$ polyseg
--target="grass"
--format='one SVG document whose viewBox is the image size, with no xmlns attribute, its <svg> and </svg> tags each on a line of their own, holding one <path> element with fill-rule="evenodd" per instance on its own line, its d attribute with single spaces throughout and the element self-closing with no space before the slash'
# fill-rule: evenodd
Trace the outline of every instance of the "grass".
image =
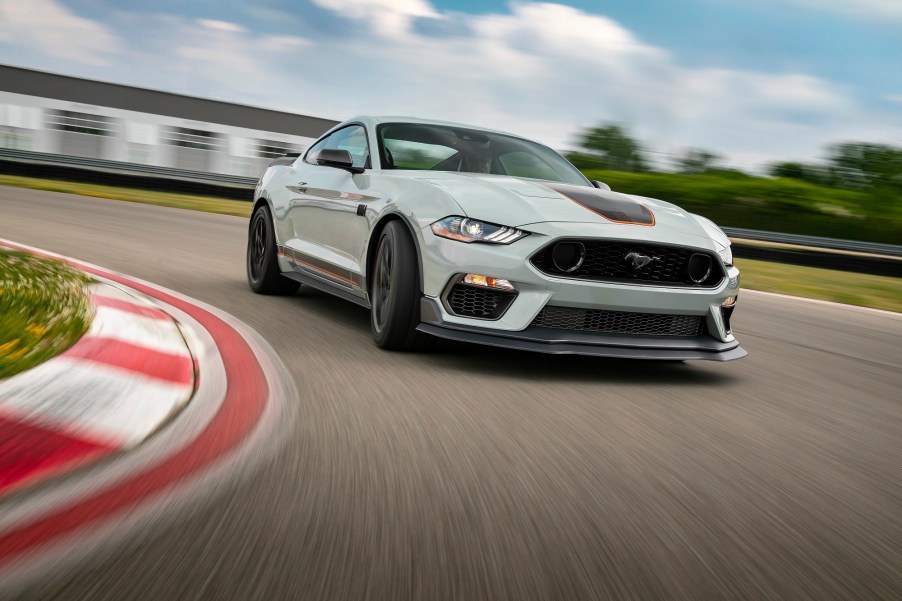
<svg viewBox="0 0 902 601">
<path fill-rule="evenodd" d="M 902 279 L 845 272 L 752 260 L 736 259 L 743 272 L 743 287 L 779 293 L 902 312 Z M 165 206 L 245 217 L 250 215 L 251 203 L 240 201 L 134 189 L 15 176 L 0 175 L 0 184 Z"/>
<path fill-rule="evenodd" d="M 56 261 L 39 258 L 28 254 L 0 249 L 0 378 L 5 378 L 35 366 L 64 351 L 79 339 L 89 328 L 93 314 L 85 286 L 91 281 L 87 276 Z"/>
<path fill-rule="evenodd" d="M 8 175 L 0 175 L 0 185 L 19 187 L 78 195 L 194 210 L 236 216 L 249 217 L 253 203 L 243 201 L 193 195 L 108 186 L 86 183 L 62 181 L 47 179 Z"/>
<path fill-rule="evenodd" d="M 585 176 L 605 182 L 617 191 L 669 201 L 690 212 L 700 214 L 723 226 L 897 244 L 902 237 L 902 198 L 890 195 L 836 189 L 785 178 L 772 179 L 738 174 L 726 175 L 717 173 L 693 175 L 666 173 L 634 173 L 586 170 Z"/>
<path fill-rule="evenodd" d="M 741 271 L 741 288 L 752 289 L 900 312 L 902 312 L 902 279 L 892 277 L 863 274 L 737 258 L 735 262 Z"/>
</svg>

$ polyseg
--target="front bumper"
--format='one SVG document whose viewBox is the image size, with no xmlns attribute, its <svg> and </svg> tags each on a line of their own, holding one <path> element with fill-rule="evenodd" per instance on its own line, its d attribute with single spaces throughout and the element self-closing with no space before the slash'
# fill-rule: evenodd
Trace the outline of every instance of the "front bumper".
<svg viewBox="0 0 902 601">
<path fill-rule="evenodd" d="M 726 361 L 745 357 L 747 353 L 734 338 L 728 342 L 719 341 L 711 336 L 693 337 L 659 336 L 634 336 L 614 334 L 602 334 L 531 326 L 519 331 L 508 331 L 467 324 L 451 323 L 443 319 L 444 309 L 437 299 L 423 298 L 421 302 L 421 321 L 417 330 L 442 338 L 491 346 L 554 354 L 572 354 L 634 359 L 669 360 L 703 360 Z"/>
<path fill-rule="evenodd" d="M 555 239 L 575 236 L 626 239 L 635 236 L 636 242 L 647 241 L 645 228 L 596 225 L 588 233 L 586 224 L 544 223 L 529 227 L 533 234 L 510 245 L 465 244 L 434 236 L 428 228 L 423 230 L 424 284 L 420 330 L 441 337 L 502 347 L 553 353 L 581 354 L 616 357 L 681 360 L 686 359 L 730 360 L 746 356 L 725 322 L 721 306 L 728 297 L 739 295 L 739 270 L 730 266 L 722 283 L 716 288 L 673 287 L 574 280 L 546 275 L 534 267 L 528 259 L 533 253 Z M 624 335 L 533 326 L 536 317 L 545 306 L 565 307 L 593 310 L 696 316 L 705 318 L 707 335 L 693 337 L 681 336 Z M 507 279 L 517 287 L 517 297 L 499 319 L 477 319 L 453 314 L 441 300 L 453 279 L 467 272 Z M 715 250 L 710 239 L 684 235 L 659 242 Z"/>
</svg>

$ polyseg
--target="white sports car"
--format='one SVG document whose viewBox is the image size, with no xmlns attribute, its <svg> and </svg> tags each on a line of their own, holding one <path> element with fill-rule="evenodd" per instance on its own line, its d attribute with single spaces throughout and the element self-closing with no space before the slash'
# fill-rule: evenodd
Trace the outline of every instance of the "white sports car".
<svg viewBox="0 0 902 601">
<path fill-rule="evenodd" d="M 730 320 L 739 293 L 739 270 L 733 266 L 729 240 L 714 223 L 666 202 L 613 192 L 604 183 L 591 182 L 554 150 L 521 137 L 457 124 L 400 117 L 359 117 L 332 128 L 301 156 L 275 159 L 258 182 L 249 230 L 247 272 L 250 288 L 261 294 L 292 294 L 303 283 L 370 308 L 374 342 L 384 349 L 407 350 L 424 348 L 435 337 L 541 352 L 671 360 L 694 359 L 731 360 L 746 355 L 732 334 Z"/>
</svg>

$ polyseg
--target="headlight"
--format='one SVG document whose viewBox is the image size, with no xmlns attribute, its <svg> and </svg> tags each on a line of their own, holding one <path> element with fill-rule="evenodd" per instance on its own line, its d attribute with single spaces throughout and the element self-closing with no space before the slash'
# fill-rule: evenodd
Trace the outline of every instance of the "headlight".
<svg viewBox="0 0 902 601">
<path fill-rule="evenodd" d="M 499 244 L 509 244 L 529 234 L 528 233 L 511 227 L 497 225 L 459 216 L 451 216 L 436 222 L 431 225 L 432 232 L 438 236 L 468 243 L 473 242 L 481 242 Z"/>
<path fill-rule="evenodd" d="M 733 260 L 731 248 L 730 246 L 723 247 L 718 244 L 719 247 L 718 254 L 726 266 L 730 266 L 733 264 Z"/>
</svg>

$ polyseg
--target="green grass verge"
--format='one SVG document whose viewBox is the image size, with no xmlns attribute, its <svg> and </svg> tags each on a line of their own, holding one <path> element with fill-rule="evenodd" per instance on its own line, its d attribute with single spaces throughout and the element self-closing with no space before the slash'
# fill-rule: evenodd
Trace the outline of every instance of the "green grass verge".
<svg viewBox="0 0 902 601">
<path fill-rule="evenodd" d="M 4 378 L 32 367 L 64 351 L 79 339 L 89 328 L 93 314 L 85 286 L 91 281 L 87 276 L 56 261 L 39 258 L 28 254 L 0 249 L 0 378 Z"/>
<path fill-rule="evenodd" d="M 249 217 L 253 203 L 243 201 L 193 195 L 108 186 L 88 183 L 63 181 L 8 175 L 0 175 L 0 185 L 19 187 L 140 203 L 187 209 L 236 216 Z"/>
<path fill-rule="evenodd" d="M 902 312 L 902 279 L 876 276 L 751 260 L 738 259 L 737 263 L 743 271 L 743 287 Z M 13 176 L 0 175 L 0 185 L 8 185 L 159 205 L 245 217 L 249 216 L 251 203 L 240 201 L 77 183 Z"/>
<path fill-rule="evenodd" d="M 887 310 L 891 311 L 902 312 L 902 279 L 885 276 L 879 276 L 745 259 L 736 259 L 735 262 L 741 271 L 741 287 L 745 288 Z"/>
<path fill-rule="evenodd" d="M 585 176 L 606 182 L 616 191 L 659 199 L 673 203 L 688 211 L 705 216 L 722 226 L 897 244 L 902 240 L 902 198 L 886 192 L 874 193 L 834 189 L 785 178 L 774 179 L 739 175 L 707 174 L 692 175 L 663 173 L 633 173 L 587 170 Z"/>
</svg>

